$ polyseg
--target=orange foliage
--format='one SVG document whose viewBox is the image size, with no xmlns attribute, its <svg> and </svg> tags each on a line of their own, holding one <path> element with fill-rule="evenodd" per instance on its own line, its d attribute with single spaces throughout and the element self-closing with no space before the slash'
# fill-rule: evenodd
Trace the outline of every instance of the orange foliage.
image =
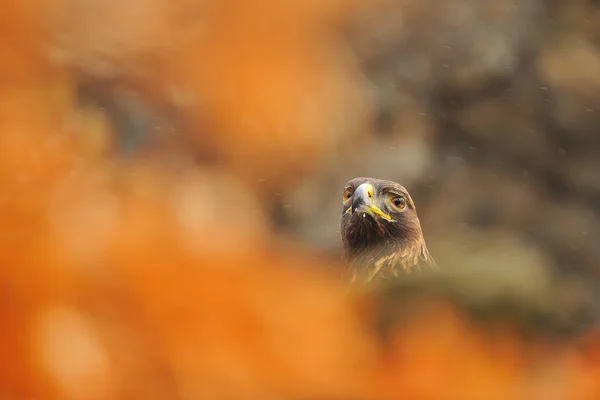
<svg viewBox="0 0 600 400">
<path fill-rule="evenodd" d="M 84 13 L 87 2 L 63 0 L 49 7 L 12 1 L 3 6 L 0 75 L 0 317 L 4 324 L 0 332 L 0 395 L 10 398 L 78 399 L 185 398 L 381 398 L 592 399 L 600 397 L 600 363 L 597 339 L 584 343 L 591 351 L 549 346 L 532 349 L 506 330 L 491 336 L 472 327 L 461 314 L 444 306 L 429 308 L 395 332 L 392 347 L 385 347 L 377 341 L 361 305 L 369 300 L 349 292 L 318 259 L 298 249 L 277 250 L 277 242 L 248 186 L 258 175 L 273 180 L 277 186 L 295 182 L 316 163 L 351 137 L 340 134 L 363 117 L 349 110 L 349 94 L 363 90 L 344 57 L 336 53 L 330 29 L 347 2 L 216 2 L 205 10 L 195 4 L 152 1 L 140 8 L 96 2 L 98 12 Z M 167 103 L 173 91 L 190 92 L 193 100 L 180 106 L 194 138 L 214 135 L 210 143 L 225 157 L 222 170 L 199 167 L 173 173 L 152 162 L 120 163 L 102 149 L 112 132 L 102 117 L 82 110 L 75 101 L 76 68 L 90 79 L 99 78 L 93 66 L 102 62 L 111 63 L 115 71 Z M 61 64 L 48 55 L 44 33 L 69 35 L 71 43 Z M 123 47 L 111 46 L 116 28 L 122 28 Z M 96 14 L 117 25 L 88 24 Z M 187 28 L 167 29 L 188 14 Z M 208 121 L 209 131 L 201 130 L 198 120 Z"/>
<path fill-rule="evenodd" d="M 366 87 L 350 53 L 345 51 L 334 29 L 359 5 L 360 1 L 342 2 L 337 0 L 277 2 L 264 0 L 259 2 L 234 0 L 211 2 L 186 1 L 172 3 L 161 0 L 137 0 L 117 5 L 98 1 L 56 0 L 65 5 L 50 12 L 47 25 L 52 27 L 51 42 L 58 59 L 74 67 L 85 77 L 123 80 L 159 102 L 176 105 L 195 145 L 218 155 L 239 178 L 254 183 L 260 178 L 268 187 L 277 188 L 291 184 L 298 174 L 314 171 L 324 157 L 363 137 L 368 115 Z"/>
</svg>

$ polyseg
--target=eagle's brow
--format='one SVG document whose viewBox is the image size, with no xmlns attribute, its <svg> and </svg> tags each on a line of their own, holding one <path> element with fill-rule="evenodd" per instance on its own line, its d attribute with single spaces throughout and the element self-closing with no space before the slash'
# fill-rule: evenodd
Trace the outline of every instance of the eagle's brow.
<svg viewBox="0 0 600 400">
<path fill-rule="evenodd" d="M 400 196 L 407 197 L 408 195 L 406 192 L 400 189 L 396 188 L 389 187 L 385 187 L 382 189 L 382 193 L 385 194 L 392 194 Z"/>
</svg>

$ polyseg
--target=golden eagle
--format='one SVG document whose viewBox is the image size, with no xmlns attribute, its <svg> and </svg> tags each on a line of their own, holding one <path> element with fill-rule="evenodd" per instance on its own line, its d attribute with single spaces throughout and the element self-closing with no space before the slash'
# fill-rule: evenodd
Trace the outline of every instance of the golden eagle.
<svg viewBox="0 0 600 400">
<path fill-rule="evenodd" d="M 398 183 L 366 177 L 358 177 L 347 182 L 343 190 L 340 229 L 346 259 L 353 281 L 359 278 L 369 281 L 376 279 L 387 279 L 406 274 L 412 274 L 429 269 L 437 269 L 437 265 L 427 249 L 414 203 L 406 189 Z"/>
</svg>

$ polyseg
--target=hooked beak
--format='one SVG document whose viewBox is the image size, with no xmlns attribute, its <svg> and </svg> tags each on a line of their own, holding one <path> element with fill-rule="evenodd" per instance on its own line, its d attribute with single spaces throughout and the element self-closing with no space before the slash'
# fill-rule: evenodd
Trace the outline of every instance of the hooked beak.
<svg viewBox="0 0 600 400">
<path fill-rule="evenodd" d="M 353 195 L 352 204 L 348 211 L 353 213 L 360 212 L 367 213 L 373 216 L 377 215 L 389 221 L 392 221 L 392 218 L 373 203 L 374 189 L 372 185 L 368 183 L 364 183 L 358 187 L 355 191 Z"/>
</svg>

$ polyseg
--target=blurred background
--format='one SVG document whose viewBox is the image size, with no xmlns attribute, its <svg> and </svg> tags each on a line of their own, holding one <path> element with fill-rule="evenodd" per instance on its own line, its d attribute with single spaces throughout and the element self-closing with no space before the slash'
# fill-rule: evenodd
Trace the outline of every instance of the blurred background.
<svg viewBox="0 0 600 400">
<path fill-rule="evenodd" d="M 590 0 L 374 0 L 271 1 L 267 0 L 130 0 L 122 3 L 93 0 L 6 0 L 0 13 L 0 310 L 4 327 L 0 335 L 0 397 L 75 399 L 134 398 L 172 399 L 213 398 L 600 399 L 600 344 L 595 327 L 600 314 L 600 2 Z M 415 289 L 403 281 L 386 296 L 349 289 L 339 276 L 344 267 L 338 225 L 343 184 L 358 175 L 393 180 L 405 186 L 415 200 L 428 246 L 442 270 L 439 276 L 414 283 L 419 288 L 438 288 L 407 301 L 399 298 Z M 390 327 L 383 342 L 378 331 L 382 317 Z"/>
</svg>

